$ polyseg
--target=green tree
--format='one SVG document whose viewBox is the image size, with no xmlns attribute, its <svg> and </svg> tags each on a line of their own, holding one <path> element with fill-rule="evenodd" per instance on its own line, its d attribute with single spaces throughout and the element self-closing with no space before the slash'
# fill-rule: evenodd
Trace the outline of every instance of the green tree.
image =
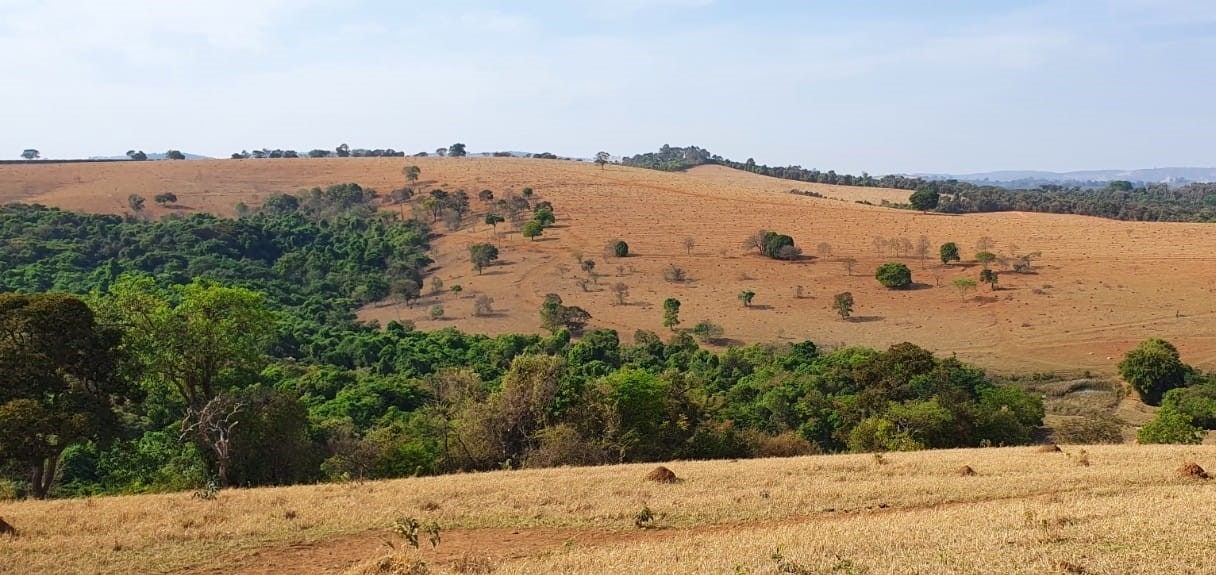
<svg viewBox="0 0 1216 575">
<path fill-rule="evenodd" d="M 990 285 L 990 289 L 994 291 L 997 289 L 997 285 L 999 281 L 999 277 L 998 273 L 990 269 L 983 269 L 980 274 L 980 282 L 986 283 Z"/>
<path fill-rule="evenodd" d="M 477 243 L 469 247 L 470 256 L 472 264 L 479 274 L 482 272 L 483 268 L 489 265 L 499 257 L 499 251 L 497 247 L 492 244 L 486 243 Z"/>
<path fill-rule="evenodd" d="M 552 207 L 542 202 L 542 205 L 538 206 L 534 213 L 533 220 L 539 222 L 542 226 L 547 227 L 552 226 L 556 220 L 553 212 Z"/>
<path fill-rule="evenodd" d="M 854 298 L 850 291 L 835 294 L 833 302 L 833 307 L 843 320 L 847 320 L 852 313 L 854 305 Z"/>
<path fill-rule="evenodd" d="M 756 295 L 754 291 L 748 290 L 744 290 L 739 293 L 737 297 L 741 303 L 742 302 L 745 307 L 750 307 L 752 301 L 755 295 Z"/>
<path fill-rule="evenodd" d="M 664 312 L 664 327 L 668 327 L 674 331 L 679 324 L 679 314 L 681 303 L 678 299 L 672 298 L 666 298 L 663 304 Z"/>
<path fill-rule="evenodd" d="M 121 333 L 115 329 L 99 325 L 89 307 L 78 298 L 58 294 L 28 295 L 0 294 L 0 460 L 22 465 L 29 471 L 31 491 L 36 498 L 46 498 L 56 478 L 61 454 L 69 447 L 87 441 L 105 444 L 122 429 L 113 408 L 130 395 L 130 390 L 118 373 Z"/>
<path fill-rule="evenodd" d="M 987 251 L 979 251 L 975 256 L 975 260 L 981 264 L 986 271 L 991 263 L 996 260 L 996 256 L 994 253 Z"/>
<path fill-rule="evenodd" d="M 610 159 L 610 154 L 605 151 L 599 151 L 595 156 L 594 162 L 601 167 L 601 170 L 603 170 Z"/>
<path fill-rule="evenodd" d="M 953 242 L 948 242 L 941 245 L 939 252 L 941 261 L 944 265 L 954 261 L 959 261 L 961 260 L 958 246 Z"/>
<path fill-rule="evenodd" d="M 133 161 L 147 161 L 147 154 L 141 150 L 139 151 L 133 150 L 129 150 L 126 154 L 129 159 Z"/>
<path fill-rule="evenodd" d="M 350 148 L 347 144 L 343 143 L 335 148 L 335 155 L 342 158 L 350 157 Z"/>
<path fill-rule="evenodd" d="M 35 149 L 26 149 L 21 153 L 21 157 L 26 160 L 32 160 L 37 159 L 41 156 L 39 150 Z"/>
<path fill-rule="evenodd" d="M 465 144 L 461 143 L 453 143 L 448 149 L 448 155 L 451 157 L 464 157 L 467 155 L 466 148 Z"/>
<path fill-rule="evenodd" d="M 497 223 L 501 223 L 506 220 L 500 215 L 493 213 L 488 213 L 485 217 L 485 223 L 492 226 L 492 227 L 496 232 L 496 227 Z"/>
<path fill-rule="evenodd" d="M 974 289 L 977 285 L 976 281 L 968 278 L 956 278 L 952 283 L 959 292 L 961 297 L 965 300 L 967 292 Z"/>
<path fill-rule="evenodd" d="M 403 168 L 402 172 L 406 179 L 411 185 L 417 182 L 420 176 L 421 170 L 417 165 L 410 165 Z"/>
<path fill-rule="evenodd" d="M 937 191 L 927 187 L 920 187 L 909 198 L 909 202 L 914 209 L 924 212 L 935 209 L 938 205 L 940 196 Z"/>
<path fill-rule="evenodd" d="M 178 150 L 174 150 L 170 149 L 165 154 L 165 158 L 169 160 L 185 160 L 186 158 L 184 154 Z"/>
<path fill-rule="evenodd" d="M 909 287 L 912 283 L 912 276 L 910 270 L 906 265 L 901 263 L 889 262 L 879 267 L 876 272 L 875 277 L 883 286 L 889 289 L 901 289 Z"/>
<path fill-rule="evenodd" d="M 173 288 L 171 292 L 158 288 L 152 278 L 123 276 L 110 288 L 108 297 L 101 302 L 108 319 L 127 328 L 123 344 L 143 373 L 147 385 L 175 391 L 185 402 L 189 410 L 199 410 L 230 382 L 232 374 L 257 372 L 264 363 L 264 353 L 274 332 L 276 323 L 261 294 L 242 288 L 221 286 L 203 279 Z"/>
<path fill-rule="evenodd" d="M 534 241 L 536 237 L 543 235 L 544 231 L 544 225 L 537 220 L 533 219 L 525 223 L 521 229 L 521 234 L 525 237 L 529 238 Z"/>
<path fill-rule="evenodd" d="M 724 335 L 724 329 L 721 325 L 713 323 L 707 320 L 703 320 L 695 325 L 692 330 L 693 335 L 699 340 L 703 342 L 711 343 L 721 339 Z"/>
<path fill-rule="evenodd" d="M 1138 393 L 1144 402 L 1153 405 L 1159 405 L 1163 395 L 1170 390 L 1184 385 L 1187 371 L 1187 366 L 1181 362 L 1179 352 L 1170 342 L 1157 338 L 1144 341 L 1128 352 L 1118 366 L 1119 373 Z"/>
</svg>

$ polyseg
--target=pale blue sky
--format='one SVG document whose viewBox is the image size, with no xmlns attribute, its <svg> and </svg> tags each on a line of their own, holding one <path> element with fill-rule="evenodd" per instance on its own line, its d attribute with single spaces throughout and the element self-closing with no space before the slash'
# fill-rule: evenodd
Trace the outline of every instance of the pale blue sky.
<svg viewBox="0 0 1216 575">
<path fill-rule="evenodd" d="M 662 144 L 695 144 L 731 158 L 849 172 L 964 172 L 1003 169 L 1058 170 L 1216 164 L 1216 2 L 1179 0 L 750 2 L 721 0 L 580 0 L 529 2 L 242 1 L 0 0 L 0 157 L 15 158 L 24 147 L 35 147 L 51 158 L 120 154 L 131 147 L 156 152 L 171 148 L 221 157 L 241 148 L 390 147 L 415 152 L 463 140 L 471 151 L 520 150 L 589 156 L 602 149 L 618 154 L 653 150 Z"/>
</svg>

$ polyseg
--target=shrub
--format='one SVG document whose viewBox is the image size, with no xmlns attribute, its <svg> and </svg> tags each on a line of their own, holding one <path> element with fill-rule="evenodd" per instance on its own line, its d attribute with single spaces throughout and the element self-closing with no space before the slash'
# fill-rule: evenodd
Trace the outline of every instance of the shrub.
<svg viewBox="0 0 1216 575">
<path fill-rule="evenodd" d="M 848 319 L 852 312 L 853 311 L 854 301 L 853 295 L 849 292 L 843 292 L 834 295 L 833 307 L 842 319 Z"/>
<path fill-rule="evenodd" d="M 621 240 L 617 240 L 612 246 L 613 252 L 616 257 L 627 257 L 629 254 L 629 246 L 625 241 Z"/>
<path fill-rule="evenodd" d="M 1153 421 L 1141 427 L 1138 433 L 1138 441 L 1143 444 L 1200 444 L 1204 434 L 1202 429 L 1193 424 L 1192 419 L 1187 415 L 1168 409 L 1162 408 Z"/>
<path fill-rule="evenodd" d="M 909 287 L 912 283 L 912 278 L 910 270 L 907 266 L 901 263 L 889 262 L 879 267 L 876 272 L 875 277 L 882 285 L 890 289 L 901 289 Z"/>
<path fill-rule="evenodd" d="M 790 236 L 769 231 L 764 234 L 761 246 L 761 252 L 766 256 L 773 259 L 786 259 L 782 257 L 782 249 L 788 247 L 794 247 L 794 240 Z"/>
<path fill-rule="evenodd" d="M 669 282 L 674 283 L 681 283 L 687 280 L 686 271 L 678 267 L 673 264 L 668 267 L 664 272 L 664 279 Z"/>
<path fill-rule="evenodd" d="M 493 298 L 486 295 L 479 295 L 474 302 L 473 316 L 482 317 L 490 315 L 493 313 Z"/>
<path fill-rule="evenodd" d="M 939 250 L 941 262 L 947 264 L 953 261 L 960 261 L 959 247 L 953 242 L 949 242 L 941 245 Z"/>
<path fill-rule="evenodd" d="M 1206 383 L 1187 387 L 1174 389 L 1165 393 L 1162 402 L 1162 410 L 1169 410 L 1186 415 L 1191 418 L 1193 424 L 1203 429 L 1216 429 L 1216 383 Z"/>
<path fill-rule="evenodd" d="M 436 304 L 429 308 L 428 313 L 429 317 L 433 320 L 438 320 L 443 318 L 444 314 L 444 308 L 440 305 Z"/>
</svg>

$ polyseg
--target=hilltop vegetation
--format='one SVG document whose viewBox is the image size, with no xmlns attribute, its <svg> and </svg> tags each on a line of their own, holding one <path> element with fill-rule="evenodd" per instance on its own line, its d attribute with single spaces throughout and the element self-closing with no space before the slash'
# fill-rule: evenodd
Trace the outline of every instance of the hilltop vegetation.
<svg viewBox="0 0 1216 575">
<path fill-rule="evenodd" d="M 939 204 L 929 208 L 944 213 L 967 213 L 1019 211 L 1082 215 L 1136 221 L 1216 222 L 1216 183 L 1194 183 L 1175 188 L 1165 184 L 1136 185 L 1125 181 L 1114 181 L 1099 189 L 1044 184 L 1036 189 L 1016 190 L 953 180 L 930 180 L 899 175 L 882 176 L 839 174 L 832 170 L 824 172 L 799 166 L 769 166 L 756 163 L 751 157 L 744 162 L 733 161 L 695 146 L 681 148 L 664 145 L 659 151 L 622 158 L 623 165 L 668 171 L 680 171 L 704 164 L 720 165 L 776 178 L 835 185 L 890 188 L 932 192 L 943 197 Z"/>
</svg>

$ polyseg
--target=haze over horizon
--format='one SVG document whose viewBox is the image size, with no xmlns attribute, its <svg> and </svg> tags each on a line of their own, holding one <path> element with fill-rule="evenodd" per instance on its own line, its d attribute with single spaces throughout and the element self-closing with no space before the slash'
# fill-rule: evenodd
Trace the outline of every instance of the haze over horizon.
<svg viewBox="0 0 1216 575">
<path fill-rule="evenodd" d="M 23 148 L 35 147 L 48 157 L 114 156 L 132 148 L 158 153 L 170 148 L 218 157 L 251 148 L 394 148 L 411 153 L 462 140 L 471 151 L 522 150 L 588 157 L 602 149 L 618 155 L 651 151 L 663 144 L 697 145 L 729 158 L 853 173 L 968 173 L 1001 170 L 1074 170 L 1213 165 L 1216 147 L 1210 134 L 1216 115 L 1209 101 L 1216 85 L 1216 7 L 1203 1 L 958 2 L 752 3 L 706 0 L 588 0 L 515 4 L 475 0 L 453 5 L 361 1 L 335 6 L 313 0 L 185 3 L 0 0 L 0 71 L 10 89 L 0 94 L 6 122 L 0 137 L 0 157 L 14 160 Z"/>
</svg>

